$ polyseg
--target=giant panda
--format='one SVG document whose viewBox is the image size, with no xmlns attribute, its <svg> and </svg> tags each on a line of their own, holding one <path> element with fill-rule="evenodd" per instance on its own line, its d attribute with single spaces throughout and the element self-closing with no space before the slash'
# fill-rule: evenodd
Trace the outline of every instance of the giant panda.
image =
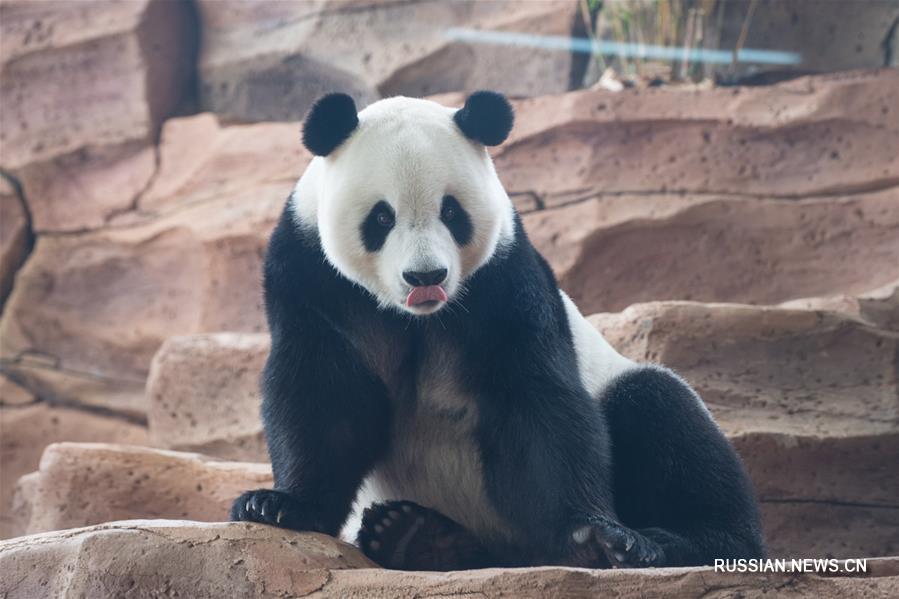
<svg viewBox="0 0 899 599">
<path fill-rule="evenodd" d="M 471 94 L 459 110 L 425 100 L 397 97 L 377 101 L 360 112 L 347 94 L 329 94 L 315 103 L 303 124 L 303 143 L 315 156 L 292 192 L 270 241 L 265 264 L 264 293 L 272 346 L 262 377 L 264 424 L 276 488 L 247 491 L 234 502 L 231 519 L 336 535 L 348 520 L 355 501 L 361 510 L 357 541 L 364 554 L 388 568 L 436 570 L 553 564 L 594 567 L 686 566 L 712 563 L 715 558 L 750 558 L 764 555 L 756 501 L 741 461 L 695 392 L 679 376 L 661 366 L 636 363 L 618 354 L 586 320 L 558 285 L 550 268 L 530 242 L 485 148 L 504 142 L 512 127 L 513 111 L 505 96 L 482 90 Z"/>
</svg>

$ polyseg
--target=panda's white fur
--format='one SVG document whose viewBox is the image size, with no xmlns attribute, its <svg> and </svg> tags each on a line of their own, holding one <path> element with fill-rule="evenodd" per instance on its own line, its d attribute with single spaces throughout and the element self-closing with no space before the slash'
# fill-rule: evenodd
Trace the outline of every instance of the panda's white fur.
<svg viewBox="0 0 899 599">
<path fill-rule="evenodd" d="M 404 271 L 425 271 L 447 267 L 448 273 L 445 288 L 450 300 L 459 292 L 465 280 L 514 236 L 512 206 L 484 146 L 462 137 L 452 119 L 454 110 L 429 101 L 396 96 L 376 102 L 358 113 L 359 125 L 353 133 L 353 143 L 346 144 L 325 157 L 315 157 L 294 189 L 292 205 L 298 224 L 317 229 L 326 258 L 342 274 L 376 296 L 382 307 L 424 314 L 441 307 L 405 306 L 410 287 L 402 277 Z M 378 253 L 367 252 L 359 238 L 359 224 L 374 205 L 383 199 L 396 213 L 396 226 Z M 448 194 L 458 198 L 474 224 L 474 239 L 460 249 L 439 219 L 442 198 Z"/>
</svg>

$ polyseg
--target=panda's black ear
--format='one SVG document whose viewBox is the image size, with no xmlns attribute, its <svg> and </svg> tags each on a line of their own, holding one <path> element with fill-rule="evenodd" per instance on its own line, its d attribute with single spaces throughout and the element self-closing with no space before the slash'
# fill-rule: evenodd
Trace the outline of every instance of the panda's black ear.
<svg viewBox="0 0 899 599">
<path fill-rule="evenodd" d="M 513 109 L 506 97 L 496 92 L 483 90 L 472 93 L 467 99 L 463 107 L 454 114 L 454 120 L 465 136 L 488 146 L 500 145 L 506 139 L 512 128 L 514 119 Z"/>
<path fill-rule="evenodd" d="M 316 156 L 327 156 L 347 139 L 359 124 L 356 107 L 353 99 L 348 95 L 341 93 L 331 93 L 318 99 L 314 104 L 307 115 L 303 125 L 303 145 Z"/>
</svg>

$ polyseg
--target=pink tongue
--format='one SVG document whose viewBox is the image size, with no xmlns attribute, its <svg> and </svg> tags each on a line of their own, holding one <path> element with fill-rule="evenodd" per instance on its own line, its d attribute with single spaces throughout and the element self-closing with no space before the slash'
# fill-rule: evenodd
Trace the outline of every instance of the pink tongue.
<svg viewBox="0 0 899 599">
<path fill-rule="evenodd" d="M 430 301 L 447 301 L 447 296 L 443 288 L 438 285 L 429 285 L 431 286 L 413 287 L 406 300 L 407 306 L 415 306 Z"/>
</svg>

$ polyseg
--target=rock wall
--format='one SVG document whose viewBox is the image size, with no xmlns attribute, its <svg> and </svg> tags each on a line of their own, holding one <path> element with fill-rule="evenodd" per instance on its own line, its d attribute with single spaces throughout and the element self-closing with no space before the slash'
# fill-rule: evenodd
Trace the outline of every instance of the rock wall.
<svg viewBox="0 0 899 599">
<path fill-rule="evenodd" d="M 884 69 L 805 77 L 767 87 L 676 87 L 570 90 L 583 64 L 566 52 L 484 45 L 454 39 L 451 27 L 566 36 L 581 27 L 577 2 L 467 2 L 320 0 L 303 3 L 157 0 L 69 2 L 0 1 L 0 377 L 0 538 L 39 533 L 0 544 L 0 595 L 17 597 L 113 594 L 389 596 L 596 594 L 761 596 L 789 589 L 793 594 L 890 596 L 899 582 L 895 560 L 875 561 L 867 577 L 716 575 L 706 569 L 606 572 L 547 568 L 434 575 L 377 571 L 353 549 L 325 537 L 223 523 L 230 499 L 242 489 L 272 484 L 258 412 L 258 378 L 268 347 L 259 286 L 265 242 L 295 181 L 312 157 L 300 146 L 299 119 L 320 91 L 347 90 L 363 104 L 387 94 L 425 95 L 457 107 L 472 88 L 491 87 L 511 94 L 518 121 L 510 139 L 491 154 L 532 241 L 548 259 L 562 286 L 618 350 L 638 360 L 665 362 L 693 383 L 741 454 L 756 486 L 772 556 L 891 556 L 899 551 L 899 492 L 893 471 L 899 457 L 899 111 L 894 107 L 899 71 Z M 850 30 L 871 14 L 861 11 L 842 22 Z M 863 65 L 873 47 L 863 38 Z"/>
</svg>

